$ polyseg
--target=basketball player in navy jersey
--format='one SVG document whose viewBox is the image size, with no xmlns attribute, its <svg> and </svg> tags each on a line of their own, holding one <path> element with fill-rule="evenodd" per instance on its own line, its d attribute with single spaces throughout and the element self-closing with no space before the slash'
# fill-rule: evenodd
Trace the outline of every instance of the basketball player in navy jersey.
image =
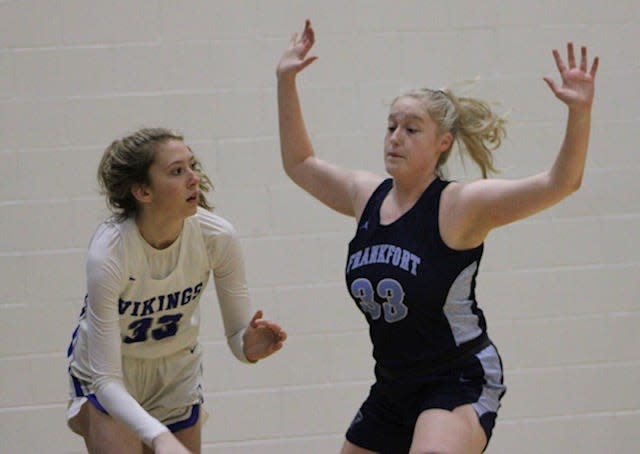
<svg viewBox="0 0 640 454">
<path fill-rule="evenodd" d="M 296 75 L 317 58 L 308 54 L 316 39 L 309 20 L 299 38 L 295 33 L 277 68 L 278 105 L 282 162 L 287 175 L 298 185 L 332 209 L 356 219 L 358 229 L 350 243 L 345 271 L 348 291 L 369 323 L 375 366 L 376 381 L 347 431 L 341 454 L 372 453 L 481 453 L 487 446 L 505 388 L 499 354 L 487 335 L 485 320 L 475 298 L 475 284 L 486 236 L 492 229 L 526 217 L 551 206 L 580 188 L 590 133 L 590 117 L 598 60 L 597 56 L 589 69 L 585 46 L 577 62 L 572 43 L 567 45 L 568 59 L 566 64 L 556 49 L 552 52 L 563 83 L 544 77 L 553 94 L 569 107 L 565 136 L 556 159 L 548 171 L 520 180 L 484 179 L 468 183 L 449 182 L 441 178 L 439 170 L 448 157 L 454 144 L 470 155 L 485 176 L 494 170 L 490 152 L 499 146 L 505 134 L 504 120 L 479 99 L 458 97 L 448 90 L 415 89 L 396 98 L 391 104 L 384 144 L 384 163 L 389 179 L 366 172 L 343 169 L 316 157 L 304 123 L 296 87 Z"/>
<path fill-rule="evenodd" d="M 114 216 L 99 224 L 90 242 L 87 263 L 87 292 L 79 322 L 68 349 L 70 394 L 67 416 L 69 428 L 83 437 L 89 453 L 199 453 L 201 449 L 201 427 L 203 419 L 202 350 L 199 341 L 200 316 L 199 303 L 211 274 L 214 281 L 228 345 L 238 360 L 248 363 L 265 358 L 282 348 L 287 335 L 277 324 L 262 318 L 262 310 L 252 314 L 240 244 L 234 228 L 228 221 L 213 213 L 205 195 L 211 185 L 190 148 L 185 144 L 181 135 L 164 128 L 145 128 L 113 142 L 105 151 L 99 166 L 98 179 Z"/>
</svg>

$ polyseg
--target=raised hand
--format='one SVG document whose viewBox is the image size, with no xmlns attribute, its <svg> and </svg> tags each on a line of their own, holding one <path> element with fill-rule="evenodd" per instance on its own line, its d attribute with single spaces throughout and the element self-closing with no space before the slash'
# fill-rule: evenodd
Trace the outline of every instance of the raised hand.
<svg viewBox="0 0 640 454">
<path fill-rule="evenodd" d="M 579 109 L 583 108 L 590 109 L 593 101 L 595 84 L 595 78 L 599 62 L 599 57 L 595 57 L 589 70 L 588 69 L 587 48 L 582 46 L 579 66 L 576 65 L 573 43 L 569 42 L 567 46 L 568 67 L 563 61 L 557 49 L 553 49 L 553 55 L 562 80 L 562 86 L 558 85 L 552 78 L 548 77 L 543 78 L 558 99 L 565 103 L 570 109 L 574 108 Z"/>
<path fill-rule="evenodd" d="M 244 334 L 243 341 L 245 355 L 249 361 L 256 361 L 264 358 L 272 354 L 281 349 L 287 336 L 280 326 L 268 320 L 262 319 L 263 313 L 259 309 L 254 315 Z"/>
<path fill-rule="evenodd" d="M 276 73 L 278 78 L 293 77 L 307 66 L 317 59 L 317 56 L 309 56 L 308 53 L 315 42 L 315 34 L 313 29 L 309 20 L 306 20 L 304 29 L 302 34 L 299 38 L 297 33 L 293 33 L 288 47 L 278 64 Z"/>
</svg>

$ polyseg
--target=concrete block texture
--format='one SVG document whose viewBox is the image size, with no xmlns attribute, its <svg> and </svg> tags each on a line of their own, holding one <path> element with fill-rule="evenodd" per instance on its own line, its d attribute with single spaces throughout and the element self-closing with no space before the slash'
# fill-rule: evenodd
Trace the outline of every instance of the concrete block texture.
<svg viewBox="0 0 640 454">
<path fill-rule="evenodd" d="M 338 453 L 346 430 L 372 384 L 374 367 L 366 322 L 347 293 L 343 275 L 348 243 L 355 231 L 354 220 L 329 210 L 291 183 L 280 166 L 275 67 L 292 34 L 310 17 L 316 29 L 318 59 L 298 81 L 306 121 L 317 155 L 341 166 L 383 173 L 382 149 L 389 104 L 402 90 L 417 87 L 447 88 L 494 102 L 508 116 L 508 136 L 495 158 L 503 178 L 518 178 L 546 170 L 552 163 L 565 135 L 566 107 L 556 100 L 541 77 L 558 74 L 550 51 L 556 47 L 564 54 L 567 41 L 589 45 L 590 56 L 600 55 L 589 154 L 582 186 L 576 194 L 543 213 L 492 232 L 487 240 L 476 291 L 492 337 L 503 358 L 507 388 L 488 454 L 534 453 L 629 454 L 639 452 L 640 400 L 640 278 L 640 161 L 637 154 L 640 119 L 637 44 L 640 40 L 640 3 L 635 0 L 578 0 L 529 2 L 417 0 L 391 2 L 380 0 L 215 0 L 93 0 L 0 0 L 0 373 L 0 453 L 82 453 L 83 441 L 66 429 L 67 377 L 65 352 L 85 294 L 85 249 L 96 226 L 108 213 L 94 177 L 103 149 L 114 139 L 144 126 L 166 126 L 182 132 L 216 185 L 211 200 L 220 214 L 235 224 L 242 244 L 252 302 L 290 333 L 285 348 L 274 357 L 251 366 L 237 362 L 226 345 L 213 285 L 205 292 L 202 309 L 205 409 L 211 414 L 202 431 L 203 453 Z M 451 156 L 447 175 L 460 181 L 478 176 L 470 161 Z"/>
</svg>

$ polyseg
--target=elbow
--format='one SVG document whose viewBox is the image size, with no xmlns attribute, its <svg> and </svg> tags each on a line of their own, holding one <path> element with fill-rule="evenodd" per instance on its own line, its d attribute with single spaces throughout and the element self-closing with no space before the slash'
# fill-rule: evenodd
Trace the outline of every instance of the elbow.
<svg viewBox="0 0 640 454">
<path fill-rule="evenodd" d="M 289 178 L 292 181 L 300 187 L 303 179 L 302 175 L 304 172 L 304 167 L 306 159 L 301 161 L 288 163 L 283 166 L 285 173 Z"/>
<path fill-rule="evenodd" d="M 582 175 L 578 175 L 571 177 L 564 177 L 559 175 L 549 174 L 550 179 L 549 182 L 550 186 L 560 199 L 567 197 L 579 190 L 582 184 Z"/>
<path fill-rule="evenodd" d="M 582 184 L 582 174 L 569 184 L 567 189 L 568 193 L 567 195 L 573 194 L 579 190 Z"/>
<path fill-rule="evenodd" d="M 576 181 L 574 182 L 565 182 L 562 186 L 558 187 L 556 199 L 556 203 L 569 197 L 573 194 L 578 191 L 581 185 L 581 181 Z"/>
<path fill-rule="evenodd" d="M 292 165 L 286 165 L 286 163 L 283 167 L 283 169 L 285 173 L 290 179 L 295 181 L 295 172 L 294 168 L 296 168 Z"/>
</svg>

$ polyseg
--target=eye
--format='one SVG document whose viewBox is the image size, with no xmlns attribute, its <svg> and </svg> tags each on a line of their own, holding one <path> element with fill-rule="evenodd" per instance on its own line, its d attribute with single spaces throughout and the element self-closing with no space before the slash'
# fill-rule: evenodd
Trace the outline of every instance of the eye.
<svg viewBox="0 0 640 454">
<path fill-rule="evenodd" d="M 182 174 L 183 172 L 183 168 L 181 167 L 177 167 L 173 169 L 172 168 L 171 174 L 177 176 Z"/>
<path fill-rule="evenodd" d="M 406 129 L 409 134 L 413 134 L 417 132 L 418 132 L 418 130 L 414 128 L 410 127 L 409 127 Z"/>
<path fill-rule="evenodd" d="M 395 125 L 388 125 L 387 130 L 389 131 L 387 132 L 393 133 L 397 128 L 397 126 Z"/>
</svg>

